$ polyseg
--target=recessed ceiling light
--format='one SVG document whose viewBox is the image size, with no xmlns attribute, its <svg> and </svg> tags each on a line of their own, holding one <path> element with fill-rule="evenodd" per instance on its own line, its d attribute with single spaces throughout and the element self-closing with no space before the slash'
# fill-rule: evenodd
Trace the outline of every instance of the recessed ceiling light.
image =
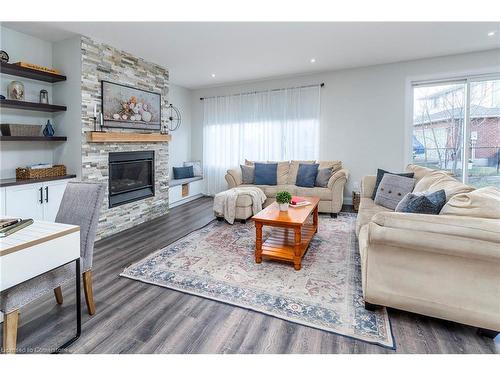
<svg viewBox="0 0 500 375">
<path fill-rule="evenodd" d="M 497 32 L 498 31 L 491 31 L 486 34 L 490 37 L 495 36 Z"/>
<path fill-rule="evenodd" d="M 215 78 L 216 77 L 215 73 L 212 73 L 211 76 L 213 78 Z"/>
<path fill-rule="evenodd" d="M 316 59 L 315 58 L 311 58 L 310 61 L 310 63 L 315 63 L 316 61 Z"/>
</svg>

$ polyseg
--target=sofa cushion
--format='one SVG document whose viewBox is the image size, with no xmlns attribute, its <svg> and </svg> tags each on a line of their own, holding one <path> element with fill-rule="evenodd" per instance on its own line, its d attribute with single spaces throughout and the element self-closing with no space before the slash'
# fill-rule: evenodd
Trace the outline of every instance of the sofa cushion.
<svg viewBox="0 0 500 375">
<path fill-rule="evenodd" d="M 316 179 L 318 172 L 318 168 L 319 164 L 300 164 L 298 169 L 296 181 L 296 185 L 302 187 L 307 187 L 311 188 L 315 186 Z"/>
<path fill-rule="evenodd" d="M 408 194 L 412 192 L 415 183 L 415 179 L 387 173 L 383 177 L 380 183 L 374 200 L 376 204 L 381 205 L 387 208 L 394 210 L 402 199 Z"/>
<path fill-rule="evenodd" d="M 286 185 L 288 181 L 288 176 L 290 167 L 290 163 L 287 161 L 282 161 L 278 162 L 268 161 L 268 163 L 276 163 L 278 164 L 277 171 L 277 184 L 280 185 Z"/>
<path fill-rule="evenodd" d="M 474 188 L 470 186 L 464 184 L 458 181 L 454 178 L 449 175 L 445 172 L 441 171 L 433 171 L 422 178 L 416 185 L 413 192 L 421 192 L 425 191 L 434 192 L 442 189 L 445 190 L 446 196 L 448 201 L 452 197 L 457 194 L 470 192 L 474 190 Z"/>
<path fill-rule="evenodd" d="M 418 181 L 428 174 L 433 172 L 436 171 L 436 170 L 421 166 L 413 164 L 409 164 L 406 168 L 406 171 L 410 173 L 414 173 L 414 178 Z M 444 171 L 443 171 L 441 172 L 446 172 Z"/>
<path fill-rule="evenodd" d="M 296 187 L 295 194 L 298 196 L 303 196 L 307 197 L 310 196 L 315 196 L 320 198 L 320 200 L 325 201 L 331 201 L 333 198 L 332 190 L 328 189 L 329 188 L 317 187 L 310 188 L 302 187 Z"/>
<path fill-rule="evenodd" d="M 288 191 L 291 195 L 296 195 L 296 189 L 297 189 L 295 185 L 258 185 L 252 184 L 244 185 L 246 184 L 240 186 L 243 187 L 257 187 L 261 189 L 268 198 L 273 198 L 275 197 L 277 192 L 282 191 Z"/>
<path fill-rule="evenodd" d="M 356 223 L 356 234 L 358 234 L 361 227 L 369 223 L 374 215 L 380 212 L 391 212 L 393 211 L 382 206 L 376 205 L 372 199 L 365 197 L 361 197 L 358 212 Z"/>
<path fill-rule="evenodd" d="M 500 189 L 490 186 L 489 186 L 466 193 L 456 194 L 446 203 L 441 211 L 441 214 L 448 215 L 466 216 L 496 219 L 500 219 Z"/>
<path fill-rule="evenodd" d="M 253 184 L 255 179 L 255 166 L 241 165 L 240 166 L 242 174 L 242 183 L 245 184 Z"/>
<path fill-rule="evenodd" d="M 444 190 L 439 190 L 435 192 L 413 193 L 407 194 L 398 204 L 395 210 L 397 212 L 415 213 L 426 214 L 432 214 L 436 215 L 440 213 L 441 210 L 446 202 L 446 194 Z"/>
<path fill-rule="evenodd" d="M 173 167 L 173 173 L 174 179 L 181 179 L 190 178 L 194 177 L 193 166 L 188 166 L 184 167 Z"/>
<path fill-rule="evenodd" d="M 387 171 L 382 169 L 378 169 L 377 172 L 377 176 L 373 193 L 371 198 L 374 200 L 378 189 L 378 187 L 383 178 L 385 174 L 389 174 L 401 176 L 409 178 L 413 178 L 415 174 L 411 173 L 398 173 L 400 174 L 389 172 Z"/>
<path fill-rule="evenodd" d="M 432 184 L 433 184 L 443 178 L 447 177 L 448 175 L 442 171 L 438 170 L 434 170 L 417 180 L 417 182 L 414 188 L 414 192 L 423 192 L 428 191 Z"/>
<path fill-rule="evenodd" d="M 306 161 L 302 161 L 292 160 L 290 163 L 290 167 L 288 177 L 287 184 L 291 185 L 295 185 L 299 166 L 301 164 L 314 164 L 315 160 Z"/>
<path fill-rule="evenodd" d="M 328 186 L 328 182 L 331 177 L 333 173 L 333 167 L 328 168 L 318 169 L 318 172 L 316 177 L 315 186 L 320 187 L 326 187 Z"/>
<path fill-rule="evenodd" d="M 263 163 L 255 163 L 255 176 L 254 183 L 257 185 L 277 185 L 277 169 L 278 163 L 271 164 Z"/>
<path fill-rule="evenodd" d="M 193 168 L 193 173 L 195 177 L 202 176 L 203 176 L 203 172 L 202 168 L 201 161 L 190 161 L 188 162 L 183 162 L 183 166 L 186 167 L 192 166 Z"/>
<path fill-rule="evenodd" d="M 319 164 L 319 169 L 330 168 L 332 168 L 334 172 L 339 170 L 342 169 L 342 162 L 340 161 L 316 161 L 317 164 Z"/>
<path fill-rule="evenodd" d="M 261 162 L 257 161 L 257 163 L 276 164 L 278 164 L 277 171 L 277 184 L 279 185 L 283 185 L 287 184 L 290 165 L 289 161 L 273 161 Z M 246 159 L 245 160 L 245 165 L 250 166 L 254 166 L 256 162 Z"/>
</svg>

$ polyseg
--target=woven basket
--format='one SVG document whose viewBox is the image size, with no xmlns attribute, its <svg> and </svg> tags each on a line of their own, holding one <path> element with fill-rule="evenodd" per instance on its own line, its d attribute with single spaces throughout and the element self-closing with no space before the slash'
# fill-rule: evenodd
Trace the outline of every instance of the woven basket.
<svg viewBox="0 0 500 375">
<path fill-rule="evenodd" d="M 34 169 L 26 168 L 16 168 L 16 179 L 37 179 L 54 177 L 66 175 L 66 167 L 63 165 L 54 165 L 53 167 L 49 168 Z"/>
<path fill-rule="evenodd" d="M 355 212 L 358 212 L 359 208 L 360 201 L 360 197 L 361 197 L 359 192 L 354 192 L 353 190 L 352 194 L 352 198 L 353 206 Z"/>
<path fill-rule="evenodd" d="M 3 136 L 41 136 L 42 125 L 35 125 L 13 124 L 1 124 L 1 131 Z"/>
</svg>

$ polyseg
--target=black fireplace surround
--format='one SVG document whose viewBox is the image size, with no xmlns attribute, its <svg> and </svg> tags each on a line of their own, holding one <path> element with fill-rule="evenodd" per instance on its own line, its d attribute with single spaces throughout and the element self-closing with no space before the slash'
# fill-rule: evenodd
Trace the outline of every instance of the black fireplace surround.
<svg viewBox="0 0 500 375">
<path fill-rule="evenodd" d="M 132 152 L 117 152 L 109 153 L 109 208 L 150 197 L 155 195 L 154 184 L 155 179 L 154 176 L 154 151 L 136 151 Z"/>
</svg>

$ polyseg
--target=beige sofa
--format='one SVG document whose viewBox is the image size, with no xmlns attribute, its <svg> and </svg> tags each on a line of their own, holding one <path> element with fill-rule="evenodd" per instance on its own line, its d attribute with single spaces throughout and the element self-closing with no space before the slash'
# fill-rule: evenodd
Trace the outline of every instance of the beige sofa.
<svg viewBox="0 0 500 375">
<path fill-rule="evenodd" d="M 333 167 L 334 172 L 330 179 L 326 188 L 320 187 L 308 188 L 296 186 L 295 182 L 299 165 L 302 163 L 311 164 L 315 161 L 293 161 L 278 162 L 278 168 L 277 185 L 246 185 L 242 184 L 242 174 L 240 168 L 230 169 L 225 176 L 229 188 L 241 186 L 256 186 L 262 189 L 267 198 L 264 206 L 271 204 L 275 199 L 276 193 L 285 190 L 296 196 L 318 196 L 320 199 L 319 208 L 319 212 L 326 213 L 330 213 L 332 217 L 336 217 L 337 213 L 341 210 L 343 202 L 343 193 L 349 174 L 348 169 L 343 169 L 341 161 L 317 161 L 320 165 L 319 168 L 324 168 Z M 236 215 L 238 218 L 251 217 L 251 203 L 244 200 L 250 200 L 248 196 L 243 195 L 237 199 Z M 252 161 L 246 161 L 246 165 L 253 165 Z"/>
<path fill-rule="evenodd" d="M 493 337 L 500 329 L 500 190 L 494 188 L 484 189 L 471 193 L 474 189 L 455 180 L 444 172 L 410 165 L 408 171 L 413 171 L 417 180 L 416 188 L 433 191 L 445 188 L 448 202 L 439 215 L 397 213 L 375 204 L 371 198 L 375 183 L 375 176 L 365 176 L 362 182 L 362 194 L 356 229 L 358 235 L 362 270 L 362 283 L 366 308 L 382 305 L 457 322 L 481 328 L 482 333 Z"/>
</svg>

